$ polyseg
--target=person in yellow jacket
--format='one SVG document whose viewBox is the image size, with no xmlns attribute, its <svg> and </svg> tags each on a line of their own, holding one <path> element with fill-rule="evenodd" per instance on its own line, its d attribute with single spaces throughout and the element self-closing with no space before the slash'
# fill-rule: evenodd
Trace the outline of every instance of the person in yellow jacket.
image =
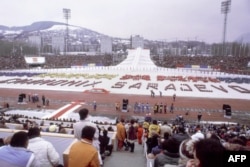
<svg viewBox="0 0 250 167">
<path fill-rule="evenodd" d="M 122 150 L 122 149 L 124 145 L 124 141 L 126 138 L 126 130 L 124 125 L 124 121 L 125 122 L 123 118 L 122 118 L 118 124 L 116 125 L 117 131 L 116 135 L 117 141 L 118 146 L 117 144 L 117 150 Z"/>
<path fill-rule="evenodd" d="M 150 139 L 153 135 L 154 134 L 158 134 L 159 136 L 160 132 L 160 127 L 157 122 L 157 120 L 153 120 L 152 123 L 151 125 L 150 123 L 148 130 L 149 130 L 149 134 L 148 136 Z"/>
<path fill-rule="evenodd" d="M 68 167 L 100 167 L 100 164 L 98 156 L 98 151 L 92 144 L 92 140 L 93 140 L 96 129 L 94 127 L 90 126 L 85 126 L 82 130 L 82 139 L 74 143 L 70 148 L 68 156 Z"/>
<path fill-rule="evenodd" d="M 143 128 L 146 130 L 148 130 L 150 124 L 146 119 L 143 123 Z"/>
</svg>

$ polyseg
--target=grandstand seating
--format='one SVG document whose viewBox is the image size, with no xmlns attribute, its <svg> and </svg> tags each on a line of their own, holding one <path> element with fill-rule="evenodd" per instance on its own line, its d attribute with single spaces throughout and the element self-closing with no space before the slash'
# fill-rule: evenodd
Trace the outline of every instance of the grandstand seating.
<svg viewBox="0 0 250 167">
<path fill-rule="evenodd" d="M 52 143 L 55 148 L 56 149 L 60 156 L 60 164 L 64 164 L 64 167 L 67 167 L 67 162 L 68 152 L 70 147 L 76 140 L 73 135 L 69 134 L 50 133 L 48 132 L 41 132 L 41 136 L 46 140 Z M 8 136 L 10 136 L 14 133 L 18 131 L 19 130 L 7 129 L 1 129 L 0 127 L 0 138 L 4 138 Z M 116 150 L 116 138 L 115 140 L 116 133 L 114 132 L 109 132 L 108 135 L 111 139 L 111 141 L 114 147 L 114 150 Z M 13 126 L 15 126 L 14 124 Z"/>
<path fill-rule="evenodd" d="M 67 148 L 74 140 L 74 136 L 69 134 L 50 133 L 46 132 L 41 132 L 42 137 L 48 141 L 52 143 L 55 148 L 60 155 L 60 163 L 63 164 L 63 158 L 62 154 Z M 0 138 L 3 138 L 11 135 L 17 131 L 19 130 L 5 129 L 0 129 Z"/>
</svg>

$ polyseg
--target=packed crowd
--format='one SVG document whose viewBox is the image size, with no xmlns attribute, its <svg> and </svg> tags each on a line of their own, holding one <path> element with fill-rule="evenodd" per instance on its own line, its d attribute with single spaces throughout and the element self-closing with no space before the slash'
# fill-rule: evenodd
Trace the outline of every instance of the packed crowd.
<svg viewBox="0 0 250 167">
<path fill-rule="evenodd" d="M 45 68 L 69 68 L 72 66 L 85 66 L 91 63 L 93 64 L 93 63 L 97 65 L 105 65 L 105 62 L 111 62 L 113 61 L 106 60 L 105 61 L 103 56 L 92 56 L 66 55 L 61 55 L 59 56 L 44 56 L 46 61 L 46 63 L 42 66 Z M 25 69 L 29 68 L 29 66 L 25 61 L 24 56 L 18 55 L 14 55 L 16 56 L 6 56 L 0 59 L 0 68 L 1 70 L 12 69 L 10 70 L 17 69 Z M 105 59 L 107 58 L 106 56 Z"/>
<path fill-rule="evenodd" d="M 17 55 L 13 56 L 7 55 L 8 56 L 1 57 L 0 60 L 0 70 L 8 70 L 12 69 L 10 70 L 21 69 L 25 69 L 27 68 L 27 64 L 26 66 L 25 60 L 23 56 Z"/>
<path fill-rule="evenodd" d="M 90 56 L 68 55 L 62 55 L 58 56 L 45 56 L 46 62 L 45 67 L 48 68 L 69 68 L 72 66 L 85 66 L 91 63 L 93 63 L 97 65 L 103 65 L 103 57 L 99 56 Z"/>
<path fill-rule="evenodd" d="M 32 126 L 40 127 L 40 130 L 43 132 L 59 133 L 64 134 L 72 134 L 73 132 L 73 124 L 77 122 L 75 119 L 69 118 L 58 119 L 56 118 L 50 118 L 42 119 L 38 117 L 29 117 L 25 115 L 19 114 L 13 114 L 1 113 L 0 118 L 0 128 L 10 129 L 21 130 L 28 130 L 28 127 L 34 127 Z M 112 123 L 106 122 L 95 120 L 97 121 L 92 121 L 92 122 L 101 127 L 105 127 L 108 131 L 114 131 L 114 127 L 113 129 L 114 124 Z"/>
<path fill-rule="evenodd" d="M 228 56 L 224 57 L 220 56 L 216 57 L 214 56 L 210 57 L 202 56 L 196 56 L 192 57 L 186 56 L 166 56 L 163 61 L 159 62 L 155 60 L 157 65 L 169 68 L 183 67 L 194 65 L 209 66 L 214 69 L 219 69 L 223 72 L 236 73 L 241 74 L 245 74 L 249 75 L 249 67 L 247 66 L 250 61 L 250 57 L 236 56 Z M 100 56 L 95 56 L 65 55 L 58 56 L 45 56 L 46 63 L 44 65 L 45 68 L 69 68 L 72 66 L 80 66 L 87 65 L 93 63 L 97 65 L 106 65 L 112 63 L 112 57 L 108 57 Z M 0 69 L 24 69 L 29 67 L 25 62 L 23 56 L 17 55 L 13 56 L 7 56 L 0 60 Z"/>
<path fill-rule="evenodd" d="M 166 56 L 168 57 L 164 57 L 164 60 L 157 63 L 161 66 L 168 68 L 174 68 L 178 67 L 180 68 L 184 68 L 188 66 L 195 65 L 205 66 L 209 66 L 213 69 L 216 69 L 221 71 L 224 72 L 239 74 L 244 74 L 249 75 L 249 67 L 247 67 L 248 63 L 249 61 L 250 63 L 250 57 L 234 56 L 222 56 L 214 57 L 216 56 L 211 57 L 201 56 L 196 56 L 192 57 L 186 56 Z"/>
<path fill-rule="evenodd" d="M 148 159 L 153 159 L 154 167 L 212 167 L 220 167 L 224 165 L 223 157 L 226 151 L 250 151 L 250 127 L 245 125 L 235 124 L 222 124 L 218 125 L 212 124 L 191 124 L 183 123 L 186 121 L 181 121 L 169 124 L 165 121 L 160 123 L 156 120 L 152 120 L 150 116 L 146 117 L 144 122 L 140 123 L 135 120 L 126 121 L 122 118 L 117 125 L 117 130 L 118 150 L 130 150 L 130 152 L 134 152 L 134 143 L 142 144 L 145 143 L 146 150 Z"/>
</svg>

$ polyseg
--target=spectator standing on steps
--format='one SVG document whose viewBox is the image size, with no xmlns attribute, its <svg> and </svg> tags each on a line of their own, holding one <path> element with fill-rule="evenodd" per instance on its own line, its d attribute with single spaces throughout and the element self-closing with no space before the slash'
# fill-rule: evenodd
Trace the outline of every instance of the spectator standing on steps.
<svg viewBox="0 0 250 167">
<path fill-rule="evenodd" d="M 85 108 L 83 108 L 79 110 L 79 114 L 80 118 L 79 122 L 76 122 L 73 126 L 75 139 L 76 137 L 79 140 L 81 140 L 82 136 L 82 129 L 86 126 L 91 126 L 95 128 L 95 133 L 94 137 L 92 141 L 92 145 L 98 150 L 100 150 L 99 134 L 98 129 L 96 125 L 97 124 L 92 123 L 89 118 L 89 110 Z M 99 155 L 99 160 L 102 166 L 102 161 L 100 153 Z"/>
<path fill-rule="evenodd" d="M 127 140 L 129 144 L 130 150 L 130 152 L 134 152 L 135 143 L 137 139 L 137 132 L 136 132 L 137 130 L 135 126 L 135 120 L 133 119 L 131 119 L 129 129 L 128 127 L 127 136 Z"/>
<path fill-rule="evenodd" d="M 138 144 L 140 144 L 141 146 L 142 142 L 143 130 L 142 124 L 140 122 L 137 129 L 137 134 Z"/>
<path fill-rule="evenodd" d="M 125 122 L 123 118 L 122 117 L 119 123 L 118 122 L 116 126 L 117 130 L 116 136 L 117 140 L 117 145 L 118 143 L 117 147 L 118 151 L 122 150 L 122 149 L 124 145 L 124 141 L 126 138 L 126 130 L 124 125 L 124 121 Z"/>
</svg>

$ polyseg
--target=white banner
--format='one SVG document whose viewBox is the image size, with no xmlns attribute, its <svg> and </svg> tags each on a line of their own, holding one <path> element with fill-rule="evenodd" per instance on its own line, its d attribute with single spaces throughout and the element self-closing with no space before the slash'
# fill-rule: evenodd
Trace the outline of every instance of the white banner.
<svg viewBox="0 0 250 167">
<path fill-rule="evenodd" d="M 25 62 L 28 64 L 45 64 L 45 57 L 25 57 Z"/>
</svg>

